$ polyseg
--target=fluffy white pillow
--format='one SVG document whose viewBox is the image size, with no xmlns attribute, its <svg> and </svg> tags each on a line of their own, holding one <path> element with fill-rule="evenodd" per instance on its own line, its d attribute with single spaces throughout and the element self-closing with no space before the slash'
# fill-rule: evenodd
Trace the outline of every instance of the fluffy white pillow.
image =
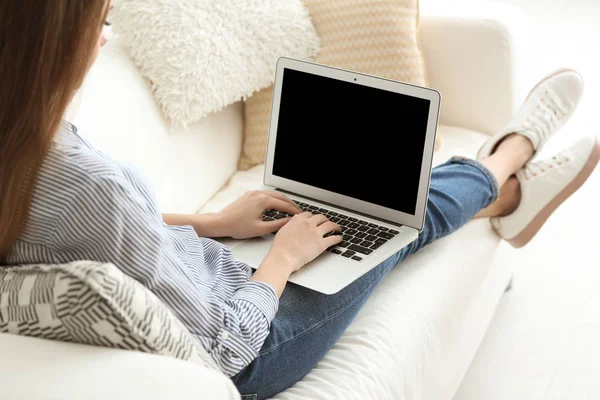
<svg viewBox="0 0 600 400">
<path fill-rule="evenodd" d="M 218 111 L 228 105 L 246 98 L 273 83 L 277 57 L 284 56 L 305 59 L 313 58 L 320 51 L 320 41 L 302 0 L 117 0 L 111 18 L 115 33 L 119 34 L 119 41 L 129 49 L 134 60 L 144 76 L 151 81 L 156 99 L 166 117 L 179 124 L 185 125 L 197 121 L 209 113 Z"/>
</svg>

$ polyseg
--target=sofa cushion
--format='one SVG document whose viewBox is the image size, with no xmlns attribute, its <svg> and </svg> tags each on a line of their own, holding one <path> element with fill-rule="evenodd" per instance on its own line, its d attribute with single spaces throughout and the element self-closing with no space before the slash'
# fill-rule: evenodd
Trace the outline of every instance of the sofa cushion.
<svg viewBox="0 0 600 400">
<path fill-rule="evenodd" d="M 350 0 L 338 1 L 304 0 L 322 42 L 322 50 L 316 58 L 316 62 L 341 68 L 425 86 L 425 75 L 424 62 L 417 40 L 417 33 L 419 4 L 418 0 Z M 254 95 L 245 102 L 245 126 L 243 152 L 240 161 L 240 169 L 246 169 L 265 162 L 272 98 L 272 87 Z"/>
<path fill-rule="evenodd" d="M 0 332 L 47 339 L 139 351 L 169 356 L 193 362 L 219 371 L 210 356 L 166 306 L 138 282 L 128 277 L 113 265 L 87 261 L 80 261 L 62 265 L 31 265 L 0 268 Z"/>
<path fill-rule="evenodd" d="M 0 333 L 0 353 L 4 362 L 0 363 L 0 397 L 4 400 L 180 400 L 240 400 L 240 395 L 230 379 L 222 373 L 182 360 L 145 353 L 40 339 L 22 336 Z"/>
<path fill-rule="evenodd" d="M 165 116 L 177 123 L 185 124 L 195 122 L 207 115 L 250 95 L 272 83 L 277 58 L 282 55 L 299 58 L 312 58 L 318 53 L 320 42 L 302 0 L 253 1 L 241 0 L 184 0 L 172 1 L 150 0 L 119 0 L 116 4 L 111 16 L 114 28 L 128 48 L 144 76 L 152 82 L 154 94 Z"/>
<path fill-rule="evenodd" d="M 152 95 L 151 86 L 142 76 L 129 55 L 116 40 L 111 39 L 101 51 L 98 59 L 88 75 L 82 89 L 74 101 L 67 119 L 79 127 L 79 134 L 100 150 L 120 161 L 130 163 L 139 169 L 153 186 L 162 211 L 170 213 L 194 213 L 220 189 L 236 170 L 241 148 L 243 121 L 242 103 L 237 103 L 207 117 L 185 129 L 171 127 L 170 122 L 163 117 Z"/>
<path fill-rule="evenodd" d="M 510 270 L 503 265 L 491 263 L 500 239 L 493 231 L 487 220 L 474 220 L 452 235 L 436 242 L 401 263 L 382 283 L 337 343 L 309 374 L 291 388 L 273 398 L 284 400 L 298 399 L 369 398 L 392 399 L 450 399 L 456 391 L 473 358 L 510 278 Z M 486 135 L 462 129 L 441 126 L 439 130 L 443 144 L 433 160 L 436 166 L 454 155 L 474 156 L 479 146 L 487 139 Z M 247 171 L 239 172 L 233 177 L 227 187 L 208 203 L 203 211 L 217 211 L 246 191 L 256 188 L 262 181 L 264 166 L 257 166 Z"/>
</svg>

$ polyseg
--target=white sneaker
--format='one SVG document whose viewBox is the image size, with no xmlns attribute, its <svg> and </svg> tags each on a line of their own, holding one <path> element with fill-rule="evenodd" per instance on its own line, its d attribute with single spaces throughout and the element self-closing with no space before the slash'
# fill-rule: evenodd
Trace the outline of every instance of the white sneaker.
<svg viewBox="0 0 600 400">
<path fill-rule="evenodd" d="M 584 85 L 582 76 L 574 70 L 563 69 L 555 72 L 538 83 L 532 90 L 521 107 L 517 112 L 508 126 L 502 131 L 494 136 L 483 145 L 477 155 L 478 161 L 488 157 L 493 153 L 498 143 L 508 135 L 514 133 L 518 133 L 526 137 L 531 141 L 536 152 L 540 150 L 547 140 L 563 126 L 574 112 L 583 94 Z"/>
<path fill-rule="evenodd" d="M 557 207 L 581 187 L 593 171 L 600 158 L 600 143 L 595 136 L 586 136 L 573 145 L 547 160 L 529 163 L 515 175 L 521 184 L 521 202 L 515 211 L 508 216 L 492 218 L 491 222 L 496 231 L 514 247 L 522 247 L 532 239 Z"/>
</svg>

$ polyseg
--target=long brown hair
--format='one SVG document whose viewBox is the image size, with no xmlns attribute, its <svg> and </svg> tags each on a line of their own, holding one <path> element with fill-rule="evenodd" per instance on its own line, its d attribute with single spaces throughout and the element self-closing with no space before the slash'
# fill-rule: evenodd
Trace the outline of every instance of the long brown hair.
<svg viewBox="0 0 600 400">
<path fill-rule="evenodd" d="M 75 93 L 81 85 L 91 64 L 108 9 L 109 0 L 0 0 L 0 262 L 4 259 L 21 233 L 26 221 L 38 172 L 64 114 Z"/>
</svg>

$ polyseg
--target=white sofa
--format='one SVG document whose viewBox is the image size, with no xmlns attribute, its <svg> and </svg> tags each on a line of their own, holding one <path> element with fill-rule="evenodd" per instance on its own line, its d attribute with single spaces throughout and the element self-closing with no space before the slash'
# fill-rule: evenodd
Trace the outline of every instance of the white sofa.
<svg viewBox="0 0 600 400">
<path fill-rule="evenodd" d="M 494 262 L 499 240 L 485 220 L 478 220 L 406 260 L 384 281 L 337 344 L 306 378 L 274 398 L 279 399 L 452 399 L 484 335 L 493 313 L 512 276 L 509 266 Z M 172 131 L 154 101 L 148 83 L 143 80 L 125 51 L 115 42 L 103 50 L 72 111 L 74 121 L 84 137 L 116 158 L 136 164 L 155 186 L 163 211 L 183 213 L 214 211 L 261 182 L 263 167 L 236 172 L 242 142 L 243 104 L 236 104 L 193 125 L 188 131 Z M 431 86 L 441 91 L 443 100 L 440 134 L 442 145 L 435 158 L 436 165 L 454 154 L 472 156 L 487 136 L 505 124 L 520 101 L 522 72 L 518 67 L 525 24 L 523 14 L 515 7 L 481 1 L 466 3 L 423 2 L 420 31 Z M 0 334 L 0 399 L 232 399 L 240 396 L 226 377 L 182 361 L 159 356 Z"/>
</svg>

